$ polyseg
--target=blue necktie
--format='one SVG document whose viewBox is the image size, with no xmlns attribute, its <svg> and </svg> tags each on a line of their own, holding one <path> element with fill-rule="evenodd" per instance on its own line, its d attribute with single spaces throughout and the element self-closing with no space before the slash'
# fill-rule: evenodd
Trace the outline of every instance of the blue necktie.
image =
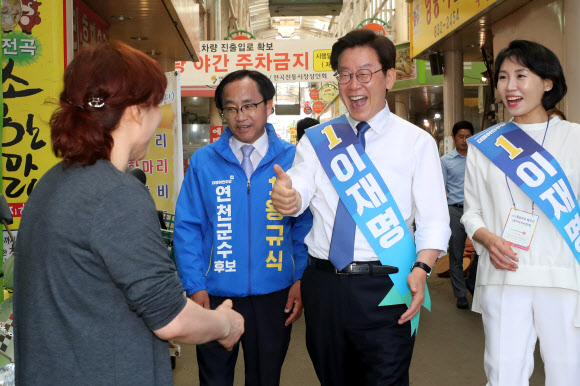
<svg viewBox="0 0 580 386">
<path fill-rule="evenodd" d="M 241 165 L 246 176 L 248 181 L 250 180 L 252 173 L 253 175 L 254 168 L 250 158 L 251 153 L 253 152 L 255 148 L 251 145 L 244 145 L 240 148 L 243 154 L 243 159 Z"/>
<path fill-rule="evenodd" d="M 329 254 L 329 259 L 339 272 L 352 262 L 354 253 L 354 242 L 356 227 L 356 223 L 348 211 L 342 200 L 339 200 L 333 230 Z M 366 144 L 365 137 L 365 133 L 370 127 L 367 122 L 362 121 L 357 125 L 359 141 L 364 148 Z"/>
</svg>

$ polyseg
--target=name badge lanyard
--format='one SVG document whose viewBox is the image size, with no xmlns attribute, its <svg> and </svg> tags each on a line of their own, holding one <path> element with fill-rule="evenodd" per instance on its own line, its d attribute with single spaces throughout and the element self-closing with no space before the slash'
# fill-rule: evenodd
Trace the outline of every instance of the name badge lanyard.
<svg viewBox="0 0 580 386">
<path fill-rule="evenodd" d="M 507 175 L 504 173 L 506 184 L 508 188 L 512 202 L 513 206 L 513 208 L 517 210 L 517 208 L 515 202 L 508 180 Z M 546 137 L 549 126 L 550 118 L 548 115 L 548 119 L 545 131 L 541 145 L 543 147 Z M 534 209 L 535 203 L 532 199 L 532 214 L 534 214 Z"/>
<path fill-rule="evenodd" d="M 512 201 L 513 207 L 508 216 L 502 237 L 516 247 L 525 250 L 529 250 L 539 216 L 534 214 L 535 203 L 532 199 L 532 211 L 531 216 L 525 212 L 517 209 L 515 202 L 515 200 L 508 181 L 507 174 L 504 173 L 507 187 Z M 549 126 L 549 117 L 541 145 L 543 147 Z M 520 224 L 527 224 L 528 227 L 522 228 Z"/>
</svg>

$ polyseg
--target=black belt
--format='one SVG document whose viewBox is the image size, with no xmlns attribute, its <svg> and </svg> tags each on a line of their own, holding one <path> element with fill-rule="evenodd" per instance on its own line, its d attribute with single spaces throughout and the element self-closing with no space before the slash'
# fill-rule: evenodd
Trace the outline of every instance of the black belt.
<svg viewBox="0 0 580 386">
<path fill-rule="evenodd" d="M 451 206 L 463 209 L 464 205 L 462 204 L 449 204 L 449 206 Z"/>
<path fill-rule="evenodd" d="M 351 275 L 386 275 L 393 274 L 398 272 L 398 268 L 392 266 L 382 265 L 380 261 L 360 262 L 354 262 L 348 265 L 342 270 L 338 271 L 330 261 L 316 258 L 309 256 L 308 265 L 320 270 L 336 274 Z"/>
</svg>

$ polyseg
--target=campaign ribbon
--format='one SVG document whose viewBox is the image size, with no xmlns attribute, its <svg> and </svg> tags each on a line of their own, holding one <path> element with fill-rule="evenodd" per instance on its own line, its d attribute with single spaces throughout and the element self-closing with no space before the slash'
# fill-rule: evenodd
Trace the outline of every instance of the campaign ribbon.
<svg viewBox="0 0 580 386">
<path fill-rule="evenodd" d="M 488 158 L 535 203 L 550 220 L 563 237 L 580 265 L 580 213 L 575 194 L 563 170 L 555 158 L 545 149 L 514 123 L 510 122 L 498 124 L 467 139 Z"/>
<path fill-rule="evenodd" d="M 345 116 L 344 115 L 305 131 L 319 159 L 335 190 L 383 265 L 395 266 L 399 269 L 398 273 L 389 275 L 394 285 L 379 305 L 405 304 L 410 307 L 412 295 L 406 281 L 409 270 L 416 258 L 416 249 L 413 238 L 397 205 L 386 184 L 366 153 Z M 411 335 L 418 329 L 420 312 L 411 321 Z M 430 310 L 431 301 L 426 286 L 424 306 Z"/>
</svg>

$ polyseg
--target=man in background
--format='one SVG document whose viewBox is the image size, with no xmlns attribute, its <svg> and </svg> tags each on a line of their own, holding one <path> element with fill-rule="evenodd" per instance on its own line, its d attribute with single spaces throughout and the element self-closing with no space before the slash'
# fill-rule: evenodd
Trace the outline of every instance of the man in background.
<svg viewBox="0 0 580 386">
<path fill-rule="evenodd" d="M 297 122 L 296 126 L 297 130 L 297 134 L 296 138 L 298 143 L 302 137 L 305 133 L 305 130 L 311 127 L 318 125 L 320 122 L 316 119 L 308 117 L 301 119 Z"/>
<path fill-rule="evenodd" d="M 455 145 L 455 149 L 441 157 L 441 164 L 444 180 L 445 188 L 448 193 L 447 200 L 450 220 L 451 236 L 449 244 L 449 269 L 452 287 L 455 296 L 457 300 L 455 305 L 460 309 L 467 309 L 469 306 L 466 296 L 467 288 L 463 267 L 463 257 L 467 235 L 463 225 L 460 221 L 463 214 L 465 166 L 468 147 L 466 140 L 474 134 L 474 129 L 472 124 L 467 121 L 460 121 L 454 124 L 452 131 L 452 137 Z M 470 283 L 470 292 L 473 292 L 474 283 Z"/>
</svg>

